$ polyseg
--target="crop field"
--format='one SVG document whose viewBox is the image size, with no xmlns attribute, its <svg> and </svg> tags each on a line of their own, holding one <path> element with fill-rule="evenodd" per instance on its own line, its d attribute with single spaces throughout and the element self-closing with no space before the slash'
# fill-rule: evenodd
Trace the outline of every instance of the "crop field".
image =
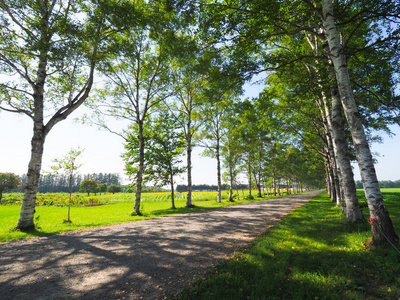
<svg viewBox="0 0 400 300">
<path fill-rule="evenodd" d="M 134 201 L 135 195 L 134 193 L 99 194 L 92 194 L 88 195 L 83 193 L 72 193 L 71 206 L 94 206 L 97 204 L 105 204 L 117 202 L 125 202 Z M 69 197 L 69 193 L 38 193 L 36 205 L 39 206 L 64 206 L 68 205 Z M 140 199 L 144 202 L 159 202 L 170 201 L 171 197 L 171 192 L 157 192 L 153 193 L 143 193 Z M 23 193 L 5 193 L 1 202 L 2 205 L 20 205 L 23 197 Z M 192 201 L 210 201 L 217 200 L 217 192 L 192 192 Z M 187 193 L 175 193 L 175 201 L 186 201 L 187 197 Z M 228 192 L 223 190 L 222 195 L 223 200 L 228 198 Z"/>
<path fill-rule="evenodd" d="M 104 194 L 100 195 L 78 193 L 72 194 L 71 215 L 71 223 L 66 223 L 69 193 L 54 193 L 38 194 L 35 217 L 36 229 L 29 232 L 22 232 L 13 230 L 18 220 L 23 193 L 5 193 L 0 206 L 0 218 L 2 222 L 0 229 L 0 242 L 31 237 L 48 235 L 63 232 L 140 220 L 219 207 L 268 199 L 273 197 L 256 198 L 253 200 L 241 199 L 234 202 L 228 202 L 228 191 L 222 191 L 222 203 L 216 202 L 218 192 L 192 192 L 192 203 L 196 206 L 192 208 L 185 208 L 187 193 L 176 193 L 175 210 L 171 209 L 171 202 L 170 193 L 166 192 L 156 193 L 143 193 L 141 199 L 141 208 L 142 216 L 131 216 L 134 204 L 135 194 L 129 193 Z"/>
</svg>

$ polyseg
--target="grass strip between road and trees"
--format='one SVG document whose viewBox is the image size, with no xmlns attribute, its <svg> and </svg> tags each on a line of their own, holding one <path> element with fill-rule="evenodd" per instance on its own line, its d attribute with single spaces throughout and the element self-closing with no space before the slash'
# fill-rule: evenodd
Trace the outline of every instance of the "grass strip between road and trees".
<svg viewBox="0 0 400 300">
<path fill-rule="evenodd" d="M 262 234 L 249 245 L 237 252 L 229 259 L 214 267 L 206 277 L 195 280 L 191 286 L 177 295 L 175 299 L 208 299 L 316 299 L 400 299 L 400 253 L 395 247 L 370 249 L 367 245 L 371 235 L 369 222 L 353 225 L 347 224 L 340 208 L 330 201 L 327 193 L 322 193 L 282 219 L 279 223 Z M 400 229 L 400 189 L 382 189 L 384 199 L 398 234 Z M 368 210 L 363 191 L 359 190 L 358 195 L 365 219 L 369 219 Z"/>
<path fill-rule="evenodd" d="M 0 218 L 1 222 L 0 231 L 0 243 L 15 240 L 41 236 L 45 236 L 65 232 L 142 220 L 177 214 L 192 212 L 232 205 L 242 204 L 251 202 L 276 198 L 281 196 L 271 196 L 249 200 L 244 198 L 230 202 L 223 200 L 220 204 L 214 200 L 216 197 L 216 192 L 199 192 L 194 194 L 194 208 L 185 208 L 186 199 L 184 194 L 177 198 L 175 204 L 177 209 L 171 209 L 171 201 L 168 193 L 154 193 L 144 194 L 141 209 L 143 216 L 130 216 L 134 203 L 134 197 L 124 194 L 115 194 L 101 195 L 86 197 L 83 195 L 75 195 L 75 201 L 78 198 L 85 203 L 94 203 L 97 205 L 91 206 L 79 206 L 71 207 L 71 223 L 65 222 L 67 218 L 66 194 L 42 194 L 38 195 L 38 202 L 42 204 L 47 203 L 62 203 L 63 206 L 44 205 L 36 207 L 35 222 L 37 226 L 35 230 L 25 232 L 17 230 L 13 230 L 17 222 L 20 210 L 20 206 L 16 204 L 0 206 Z M 8 195 L 8 198 L 13 198 L 22 197 L 21 195 Z"/>
</svg>

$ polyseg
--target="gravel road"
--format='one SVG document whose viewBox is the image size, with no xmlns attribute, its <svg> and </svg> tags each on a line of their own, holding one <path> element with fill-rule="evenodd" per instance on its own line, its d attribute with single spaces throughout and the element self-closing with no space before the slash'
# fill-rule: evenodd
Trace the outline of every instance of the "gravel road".
<svg viewBox="0 0 400 300">
<path fill-rule="evenodd" d="M 0 299 L 159 299 L 163 299 L 167 296 L 173 295 L 189 284 L 197 276 L 201 276 L 215 264 L 232 254 L 235 250 L 244 246 L 251 240 L 275 223 L 282 217 L 321 192 L 317 191 L 310 193 L 192 213 L 90 229 L 40 238 L 34 238 L 0 244 Z"/>
</svg>

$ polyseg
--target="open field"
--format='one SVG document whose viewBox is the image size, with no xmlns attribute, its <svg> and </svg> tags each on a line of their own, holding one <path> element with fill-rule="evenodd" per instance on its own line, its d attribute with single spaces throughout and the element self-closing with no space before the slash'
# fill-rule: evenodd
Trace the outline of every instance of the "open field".
<svg viewBox="0 0 400 300">
<path fill-rule="evenodd" d="M 346 224 L 339 208 L 332 203 L 325 192 L 281 220 L 278 224 L 266 232 L 247 247 L 210 271 L 207 277 L 197 280 L 192 286 L 178 295 L 176 299 L 266 299 L 268 294 L 268 299 L 400 299 L 400 252 L 393 247 L 372 249 L 366 248 L 365 242 L 370 236 L 370 226 L 368 222 L 356 225 Z M 400 234 L 400 189 L 386 189 L 382 192 L 396 230 Z M 365 218 L 368 219 L 368 212 L 363 191 L 359 189 L 358 194 Z"/>
<path fill-rule="evenodd" d="M 143 216 L 130 216 L 134 203 L 134 194 L 127 194 L 123 193 L 115 194 L 96 195 L 74 194 L 74 205 L 71 209 L 71 217 L 72 223 L 63 223 L 67 216 L 68 193 L 38 194 L 38 198 L 35 217 L 38 223 L 38 229 L 28 232 L 12 231 L 18 219 L 20 209 L 19 205 L 22 198 L 22 194 L 5 194 L 3 202 L 10 202 L 14 204 L 0 206 L 0 218 L 2 222 L 0 229 L 0 242 L 3 242 L 30 237 L 41 236 L 76 230 L 153 218 L 169 215 L 197 211 L 207 209 L 268 199 L 273 197 L 256 198 L 255 200 L 235 200 L 234 203 L 225 201 L 221 203 L 216 202 L 216 192 L 194 192 L 192 197 L 195 207 L 190 209 L 185 207 L 186 201 L 186 194 L 182 193 L 175 201 L 177 209 L 171 210 L 170 193 L 144 193 L 142 197 L 141 208 Z M 223 199 L 227 199 L 227 192 L 223 192 Z"/>
</svg>

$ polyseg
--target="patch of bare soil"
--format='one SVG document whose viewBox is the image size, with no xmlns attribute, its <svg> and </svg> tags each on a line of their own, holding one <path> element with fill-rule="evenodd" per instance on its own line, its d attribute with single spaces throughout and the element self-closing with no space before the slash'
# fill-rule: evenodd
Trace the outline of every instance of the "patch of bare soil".
<svg viewBox="0 0 400 300">
<path fill-rule="evenodd" d="M 190 283 L 197 276 L 201 276 L 215 264 L 232 254 L 235 249 L 243 247 L 259 234 L 275 223 L 282 217 L 321 192 L 304 194 L 205 211 L 90 229 L 40 238 L 36 238 L 0 244 L 0 299 L 162 299 L 175 294 Z"/>
</svg>

